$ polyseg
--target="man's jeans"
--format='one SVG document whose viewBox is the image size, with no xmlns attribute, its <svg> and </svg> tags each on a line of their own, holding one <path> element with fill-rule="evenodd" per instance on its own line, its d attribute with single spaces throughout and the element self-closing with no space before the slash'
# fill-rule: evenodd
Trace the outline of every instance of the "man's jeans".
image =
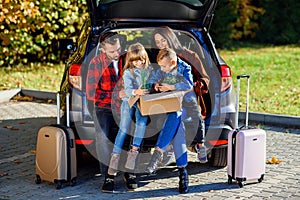
<svg viewBox="0 0 300 200">
<path fill-rule="evenodd" d="M 138 147 L 139 149 L 142 142 L 146 128 L 148 117 L 149 116 L 142 116 L 138 108 L 136 103 L 130 108 L 128 103 L 127 101 L 123 101 L 121 105 L 121 118 L 119 126 L 119 130 L 115 141 L 113 152 L 115 154 L 120 154 L 122 150 L 122 147 L 126 138 L 127 134 L 129 134 L 129 130 L 131 121 L 132 121 L 132 117 L 135 116 L 136 121 L 132 147 L 133 146 Z"/>
</svg>

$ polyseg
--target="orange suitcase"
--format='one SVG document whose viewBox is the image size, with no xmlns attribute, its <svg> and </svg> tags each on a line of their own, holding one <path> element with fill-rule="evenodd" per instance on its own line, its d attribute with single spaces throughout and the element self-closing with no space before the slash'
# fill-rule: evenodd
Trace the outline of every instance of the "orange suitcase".
<svg viewBox="0 0 300 200">
<path fill-rule="evenodd" d="M 55 183 L 56 185 L 56 189 L 61 189 L 63 182 L 69 182 L 71 186 L 76 185 L 77 169 L 75 139 L 74 134 L 72 130 L 69 126 L 70 125 L 69 114 L 69 94 L 66 95 L 67 107 L 66 116 L 67 114 L 67 126 L 61 125 L 60 122 L 60 92 L 57 95 L 57 105 L 58 109 L 57 120 L 57 124 L 45 126 L 38 131 L 36 153 L 36 179 L 35 181 L 38 185 L 42 180 Z"/>
</svg>

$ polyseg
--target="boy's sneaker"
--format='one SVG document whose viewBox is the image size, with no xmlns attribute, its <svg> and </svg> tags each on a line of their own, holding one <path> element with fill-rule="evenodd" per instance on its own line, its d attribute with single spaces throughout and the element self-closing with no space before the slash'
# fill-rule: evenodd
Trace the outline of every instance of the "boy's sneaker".
<svg viewBox="0 0 300 200">
<path fill-rule="evenodd" d="M 135 164 L 138 153 L 138 151 L 136 150 L 131 149 L 131 150 L 127 152 L 128 155 L 127 160 L 125 166 L 125 168 L 132 170 L 136 169 L 135 168 Z"/>
<path fill-rule="evenodd" d="M 169 148 L 170 149 L 168 149 L 164 152 L 163 153 L 162 160 L 159 164 L 160 167 L 163 167 L 168 165 L 172 163 L 175 156 L 174 157 L 174 152 L 173 145 L 170 145 Z"/>
<path fill-rule="evenodd" d="M 113 193 L 114 189 L 114 176 L 110 175 L 107 176 L 109 177 L 106 177 L 102 187 L 102 190 L 101 191 L 105 193 Z"/>
<path fill-rule="evenodd" d="M 136 189 L 138 186 L 136 178 L 136 175 L 132 173 L 125 172 L 123 176 L 123 179 L 125 182 L 126 189 L 130 191 Z"/>
<path fill-rule="evenodd" d="M 206 146 L 204 145 L 199 148 L 198 149 L 198 145 L 196 143 L 195 148 L 197 153 L 197 157 L 200 163 L 204 163 L 208 162 L 207 157 Z"/>
</svg>

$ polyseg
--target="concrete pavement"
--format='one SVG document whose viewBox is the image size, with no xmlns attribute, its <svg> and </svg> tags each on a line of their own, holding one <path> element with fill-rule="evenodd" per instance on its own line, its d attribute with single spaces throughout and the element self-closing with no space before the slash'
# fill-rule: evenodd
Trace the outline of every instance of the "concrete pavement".
<svg viewBox="0 0 300 200">
<path fill-rule="evenodd" d="M 78 169 L 78 183 L 75 187 L 66 186 L 60 190 L 56 190 L 54 184 L 44 182 L 38 185 L 34 183 L 35 175 L 35 159 L 36 137 L 39 128 L 45 125 L 55 123 L 56 109 L 55 104 L 51 104 L 40 102 L 8 102 L 0 104 L 0 199 L 300 199 L 299 185 L 300 175 L 300 159 L 299 155 L 300 149 L 300 130 L 293 129 L 263 126 L 267 133 L 267 160 L 275 156 L 284 162 L 276 165 L 267 164 L 265 178 L 262 183 L 248 182 L 243 188 L 239 188 L 237 184 L 227 185 L 227 168 L 214 168 L 210 167 L 206 164 L 199 164 L 196 160 L 195 153 L 189 153 L 189 164 L 188 168 L 190 183 L 190 193 L 179 195 L 177 191 L 178 183 L 177 172 L 175 166 L 169 166 L 159 171 L 156 176 L 140 176 L 140 186 L 136 191 L 116 194 L 104 194 L 100 192 L 100 188 L 103 182 L 103 177 L 95 176 L 98 171 L 98 163 L 88 156 L 84 157 L 84 162 L 80 163 Z M 124 185 L 121 176 L 118 176 L 116 183 L 118 186 L 118 191 L 125 191 Z"/>
</svg>

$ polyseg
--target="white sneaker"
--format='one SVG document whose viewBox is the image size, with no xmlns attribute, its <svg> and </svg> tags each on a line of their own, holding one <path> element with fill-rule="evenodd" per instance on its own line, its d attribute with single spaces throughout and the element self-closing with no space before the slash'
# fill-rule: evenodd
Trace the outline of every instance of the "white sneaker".
<svg viewBox="0 0 300 200">
<path fill-rule="evenodd" d="M 207 157 L 206 146 L 204 145 L 199 148 L 198 149 L 198 145 L 196 143 L 195 148 L 197 153 L 197 157 L 200 163 L 204 163 L 208 162 Z"/>
</svg>

